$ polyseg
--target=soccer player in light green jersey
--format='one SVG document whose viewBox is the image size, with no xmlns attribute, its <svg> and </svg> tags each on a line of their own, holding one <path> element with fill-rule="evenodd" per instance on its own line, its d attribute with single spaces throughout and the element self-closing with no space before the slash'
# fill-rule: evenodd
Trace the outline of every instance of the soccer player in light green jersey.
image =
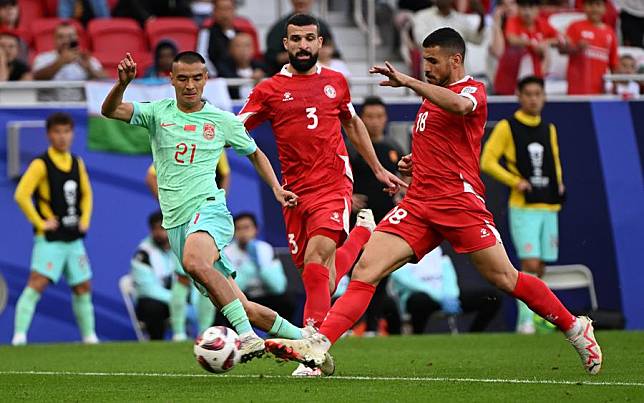
<svg viewBox="0 0 644 403">
<path fill-rule="evenodd" d="M 297 196 L 281 187 L 267 158 L 247 133 L 242 123 L 232 114 L 221 110 L 202 100 L 202 93 L 208 77 L 203 57 L 194 52 L 181 52 L 174 60 L 170 77 L 177 99 L 164 99 L 152 102 L 123 102 L 124 91 L 136 75 L 136 64 L 129 53 L 118 65 L 118 80 L 103 102 L 102 112 L 104 116 L 147 128 L 150 136 L 154 163 L 157 173 L 159 200 L 163 216 L 163 227 L 167 229 L 172 249 L 179 258 L 185 270 L 231 323 L 240 336 L 241 363 L 264 354 L 264 341 L 253 332 L 250 322 L 272 334 L 281 334 L 288 338 L 301 338 L 306 329 L 297 328 L 267 307 L 248 301 L 233 280 L 234 272 L 230 263 L 221 251 L 233 239 L 234 227 L 232 217 L 226 206 L 224 191 L 217 188 L 215 180 L 215 166 L 225 146 L 231 146 L 238 154 L 247 156 L 263 180 L 271 187 L 278 202 L 287 208 L 297 205 Z"/>
</svg>

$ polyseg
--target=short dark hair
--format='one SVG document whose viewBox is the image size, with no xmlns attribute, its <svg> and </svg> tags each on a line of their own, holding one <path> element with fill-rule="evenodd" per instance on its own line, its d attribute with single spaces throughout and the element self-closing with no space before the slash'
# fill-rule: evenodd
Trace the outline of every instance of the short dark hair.
<svg viewBox="0 0 644 403">
<path fill-rule="evenodd" d="M 62 112 L 55 112 L 47 117 L 46 122 L 46 130 L 49 131 L 53 126 L 60 125 L 70 125 L 73 129 L 74 125 L 74 122 L 70 114 Z"/>
<path fill-rule="evenodd" d="M 255 227 L 258 227 L 257 220 L 254 214 L 250 212 L 242 212 L 236 215 L 235 215 L 233 219 L 234 223 L 237 223 L 239 220 L 244 219 L 250 219 L 253 223 Z"/>
<path fill-rule="evenodd" d="M 317 29 L 317 35 L 320 36 L 320 25 L 318 19 L 310 15 L 306 14 L 294 14 L 288 19 L 284 29 L 283 37 L 287 37 L 287 29 L 289 25 L 293 25 L 301 27 L 311 25 L 315 25 Z"/>
<path fill-rule="evenodd" d="M 591 3 L 589 4 L 600 3 L 606 3 L 606 0 L 584 0 L 583 3 L 584 4 Z"/>
<path fill-rule="evenodd" d="M 429 34 L 424 40 L 422 44 L 424 48 L 428 48 L 437 46 L 448 50 L 453 54 L 460 53 L 465 60 L 466 47 L 465 43 L 461 35 L 453 28 L 445 27 L 436 30 Z"/>
<path fill-rule="evenodd" d="M 531 7 L 535 7 L 540 5 L 540 1 L 538 0 L 517 0 L 517 6 Z"/>
<path fill-rule="evenodd" d="M 148 218 L 148 225 L 151 230 L 155 225 L 160 224 L 161 224 L 163 220 L 163 216 L 161 211 L 157 210 L 149 215 Z"/>
<path fill-rule="evenodd" d="M 386 110 L 386 105 L 382 99 L 378 96 L 369 96 L 365 98 L 365 99 L 362 106 L 361 113 L 364 112 L 365 108 L 369 106 L 374 106 L 376 105 L 384 107 Z"/>
<path fill-rule="evenodd" d="M 205 64 L 206 62 L 203 56 L 198 53 L 194 51 L 184 51 L 177 54 L 173 60 L 173 64 L 174 63 L 182 62 L 188 64 L 200 63 Z"/>
<path fill-rule="evenodd" d="M 532 75 L 531 76 L 527 76 L 523 78 L 519 81 L 517 85 L 517 89 L 519 92 L 523 91 L 524 87 L 531 84 L 535 84 L 539 85 L 542 89 L 546 89 L 545 88 L 544 80 L 542 78 Z"/>
<path fill-rule="evenodd" d="M 626 59 L 634 61 L 632 62 L 637 62 L 637 61 L 633 55 L 629 54 L 622 54 L 619 58 L 620 61 Z"/>
</svg>

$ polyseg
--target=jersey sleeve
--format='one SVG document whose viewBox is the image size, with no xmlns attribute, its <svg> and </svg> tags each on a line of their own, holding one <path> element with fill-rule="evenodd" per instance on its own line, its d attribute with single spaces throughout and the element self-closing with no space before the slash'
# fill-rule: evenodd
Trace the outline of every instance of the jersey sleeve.
<svg viewBox="0 0 644 403">
<path fill-rule="evenodd" d="M 576 44 L 578 42 L 579 38 L 579 33 L 578 24 L 574 23 L 570 25 L 566 31 L 566 37 L 568 41 L 572 44 Z"/>
<path fill-rule="evenodd" d="M 32 196 L 39 184 L 45 177 L 47 173 L 45 164 L 41 159 L 37 158 L 31 163 L 26 171 L 23 175 L 15 191 L 14 198 L 17 203 L 29 221 L 39 230 L 43 229 L 45 222 L 38 213 L 33 203 Z"/>
<path fill-rule="evenodd" d="M 485 91 L 481 86 L 473 85 L 469 85 L 462 88 L 458 94 L 459 95 L 468 99 L 473 102 L 473 107 L 471 112 L 475 111 L 479 105 L 483 105 L 486 104 L 487 100 L 486 96 Z"/>
<path fill-rule="evenodd" d="M 340 107 L 340 112 L 339 116 L 342 121 L 347 121 L 352 119 L 356 114 L 355 109 L 351 101 L 351 96 L 349 87 L 346 79 L 343 75 L 340 81 L 340 85 L 342 88 L 343 95 Z"/>
<path fill-rule="evenodd" d="M 144 128 L 149 129 L 154 125 L 154 107 L 155 103 L 151 102 L 137 102 L 132 102 L 133 106 L 133 113 L 130 122 L 131 125 L 139 126 Z"/>
<path fill-rule="evenodd" d="M 265 92 L 258 86 L 252 90 L 242 108 L 238 114 L 238 118 L 244 125 L 246 129 L 251 130 L 258 126 L 268 118 L 269 110 Z"/>
<path fill-rule="evenodd" d="M 257 149 L 255 142 L 248 133 L 242 121 L 231 115 L 230 119 L 228 119 L 228 129 L 225 134 L 226 144 L 230 145 L 238 155 L 246 156 L 254 153 Z"/>
</svg>

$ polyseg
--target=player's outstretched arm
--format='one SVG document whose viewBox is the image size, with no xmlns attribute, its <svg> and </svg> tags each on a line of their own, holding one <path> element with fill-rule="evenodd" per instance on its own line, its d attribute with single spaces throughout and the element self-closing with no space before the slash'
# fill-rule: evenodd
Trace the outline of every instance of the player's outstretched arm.
<svg viewBox="0 0 644 403">
<path fill-rule="evenodd" d="M 247 156 L 260 176 L 264 181 L 272 190 L 278 202 L 285 207 L 293 207 L 297 205 L 298 196 L 292 192 L 286 190 L 281 186 L 269 161 L 265 154 L 258 148 L 257 148 L 255 152 Z"/>
<path fill-rule="evenodd" d="M 110 118 L 124 121 L 129 123 L 132 117 L 134 110 L 132 103 L 125 103 L 122 101 L 125 90 L 127 86 L 136 76 L 136 65 L 130 53 L 127 53 L 125 58 L 123 58 L 117 67 L 118 73 L 118 80 L 113 87 L 103 102 L 101 112 L 103 116 Z"/>
<path fill-rule="evenodd" d="M 379 161 L 374 149 L 367 130 L 363 122 L 358 116 L 354 116 L 352 119 L 342 122 L 343 128 L 353 145 L 359 153 L 365 160 L 379 181 L 387 187 L 384 190 L 391 194 L 397 193 L 401 187 L 407 187 L 407 184 L 395 175 L 386 170 Z"/>
<path fill-rule="evenodd" d="M 464 115 L 473 111 L 475 106 L 472 101 L 445 88 L 418 80 L 398 71 L 390 63 L 386 61 L 384 66 L 374 66 L 368 71 L 372 74 L 381 74 L 389 78 L 379 83 L 382 86 L 399 87 L 403 86 L 411 89 L 422 97 L 427 99 L 434 104 L 449 112 Z"/>
</svg>

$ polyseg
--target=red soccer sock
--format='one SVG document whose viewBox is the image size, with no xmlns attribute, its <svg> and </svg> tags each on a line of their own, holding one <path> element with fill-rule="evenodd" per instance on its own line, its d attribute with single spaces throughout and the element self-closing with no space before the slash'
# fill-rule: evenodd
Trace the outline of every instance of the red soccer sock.
<svg viewBox="0 0 644 403">
<path fill-rule="evenodd" d="M 341 247 L 336 250 L 335 263 L 336 272 L 335 285 L 335 289 L 342 277 L 348 273 L 353 266 L 362 248 L 367 242 L 372 234 L 366 227 L 355 227 L 350 233 L 348 238 Z"/>
<path fill-rule="evenodd" d="M 331 302 L 331 297 L 329 291 L 329 269 L 323 265 L 316 263 L 309 263 L 305 265 L 302 275 L 302 279 L 306 295 L 306 299 L 304 307 L 304 326 L 307 322 L 312 320 L 315 327 L 319 327 L 330 308 Z"/>
<path fill-rule="evenodd" d="M 356 280 L 352 280 L 349 285 L 345 294 L 337 300 L 331 309 L 319 330 L 323 334 L 334 344 L 337 340 L 359 320 L 365 312 L 375 292 L 376 287 L 370 284 Z"/>
<path fill-rule="evenodd" d="M 537 277 L 519 272 L 517 283 L 511 295 L 521 300 L 533 311 L 542 317 L 551 322 L 564 332 L 568 331 L 573 325 L 576 319 L 564 306 L 561 302 L 547 286 L 542 280 Z"/>
</svg>

